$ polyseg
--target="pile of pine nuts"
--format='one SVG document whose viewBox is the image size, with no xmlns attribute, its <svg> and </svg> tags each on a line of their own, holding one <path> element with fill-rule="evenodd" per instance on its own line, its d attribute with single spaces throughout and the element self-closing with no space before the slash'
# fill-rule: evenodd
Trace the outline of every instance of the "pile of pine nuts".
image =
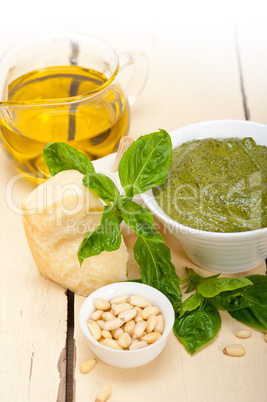
<svg viewBox="0 0 267 402">
<path fill-rule="evenodd" d="M 90 332 L 95 339 L 105 346 L 119 350 L 135 350 L 143 348 L 157 341 L 163 333 L 165 326 L 164 318 L 158 307 L 151 305 L 143 296 L 137 295 L 122 295 L 116 297 L 109 301 L 99 298 L 94 301 L 95 310 L 92 314 L 87 323 Z"/>
</svg>

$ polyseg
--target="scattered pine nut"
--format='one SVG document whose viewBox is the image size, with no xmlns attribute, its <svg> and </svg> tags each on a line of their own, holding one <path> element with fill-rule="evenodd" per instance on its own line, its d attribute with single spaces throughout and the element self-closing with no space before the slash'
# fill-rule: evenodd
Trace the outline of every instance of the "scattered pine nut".
<svg viewBox="0 0 267 402">
<path fill-rule="evenodd" d="M 239 338 L 244 339 L 251 337 L 252 334 L 250 330 L 246 329 L 242 329 L 244 330 L 241 330 L 235 333 L 235 336 Z"/>
<path fill-rule="evenodd" d="M 264 340 L 267 344 L 267 333 L 265 333 L 264 336 Z"/>
<path fill-rule="evenodd" d="M 245 353 L 245 349 L 243 345 L 239 344 L 233 344 L 228 346 L 223 349 L 223 353 L 229 356 L 240 357 L 244 355 Z"/>
<path fill-rule="evenodd" d="M 97 361 L 95 358 L 93 358 L 83 363 L 80 367 L 80 372 L 83 374 L 85 374 L 89 372 L 93 368 Z"/>
<path fill-rule="evenodd" d="M 96 397 L 95 402 L 106 402 L 110 397 L 112 392 L 111 390 L 111 386 L 108 384 L 107 384 L 103 386 L 99 392 Z"/>
</svg>

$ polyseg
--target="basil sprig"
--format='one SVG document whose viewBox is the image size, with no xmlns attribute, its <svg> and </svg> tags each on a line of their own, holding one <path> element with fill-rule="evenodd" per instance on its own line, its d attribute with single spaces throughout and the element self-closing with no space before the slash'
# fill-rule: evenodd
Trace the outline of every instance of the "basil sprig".
<svg viewBox="0 0 267 402">
<path fill-rule="evenodd" d="M 163 237 L 156 229 L 152 214 L 148 209 L 143 207 L 132 200 L 134 195 L 139 194 L 163 183 L 166 179 L 172 160 L 172 143 L 169 135 L 164 129 L 157 132 L 139 137 L 128 149 L 124 154 L 120 162 L 118 172 L 125 195 L 121 195 L 114 182 L 106 176 L 95 172 L 93 165 L 86 156 L 65 143 L 50 143 L 43 149 L 43 156 L 51 174 L 55 174 L 62 170 L 75 169 L 84 174 L 83 181 L 84 186 L 101 198 L 106 204 L 100 224 L 95 231 L 86 233 L 78 251 L 78 257 L 81 265 L 86 258 L 99 254 L 103 251 L 110 251 L 117 250 L 121 243 L 120 224 L 123 220 L 139 236 L 134 249 L 135 260 L 140 264 L 140 274 L 142 282 L 157 288 L 169 298 L 175 307 L 181 305 L 181 292 L 179 286 L 179 278 L 171 261 L 170 251 L 164 243 Z"/>
<path fill-rule="evenodd" d="M 95 231 L 86 233 L 78 251 L 78 257 L 81 265 L 85 259 L 105 251 L 117 250 L 121 243 L 120 225 L 123 220 L 138 236 L 134 248 L 134 256 L 140 267 L 140 274 L 142 283 L 155 287 L 167 296 L 175 309 L 175 317 L 174 332 L 177 337 L 190 353 L 194 353 L 214 338 L 220 329 L 221 321 L 219 310 L 226 310 L 235 319 L 245 324 L 260 330 L 267 331 L 267 277 L 260 275 L 254 275 L 243 278 L 219 278 L 220 273 L 206 278 L 199 275 L 192 269 L 187 269 L 188 277 L 180 280 L 171 261 L 171 252 L 164 242 L 162 235 L 156 230 L 152 213 L 147 209 L 133 201 L 133 196 L 139 194 L 165 182 L 172 159 L 172 146 L 170 137 L 165 130 L 160 131 L 140 137 L 130 146 L 121 159 L 118 170 L 120 179 L 125 195 L 121 195 L 114 182 L 108 177 L 95 171 L 93 164 L 84 154 L 64 143 L 50 143 L 43 149 L 43 156 L 52 176 L 63 170 L 76 169 L 84 175 L 83 184 L 106 203 L 100 224 Z M 188 282 L 186 293 L 195 292 L 182 303 L 182 293 L 179 286 Z"/>
<path fill-rule="evenodd" d="M 262 275 L 255 275 L 237 278 L 218 278 L 220 274 L 207 277 L 203 277 L 199 275 L 192 269 L 187 269 L 188 277 L 180 281 L 180 285 L 189 282 L 186 293 L 196 291 L 177 308 L 175 320 L 174 331 L 176 336 L 184 345 L 189 352 L 193 354 L 201 347 L 213 339 L 217 334 L 221 325 L 219 310 L 226 310 L 235 319 L 251 327 L 265 331 L 267 330 L 267 277 Z"/>
</svg>

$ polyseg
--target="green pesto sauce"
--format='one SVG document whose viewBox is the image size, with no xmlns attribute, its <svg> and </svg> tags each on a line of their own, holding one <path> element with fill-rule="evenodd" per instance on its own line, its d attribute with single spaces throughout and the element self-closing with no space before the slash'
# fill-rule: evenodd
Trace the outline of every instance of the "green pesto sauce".
<svg viewBox="0 0 267 402">
<path fill-rule="evenodd" d="M 267 147 L 256 145 L 255 141 L 251 138 L 240 139 L 236 138 L 219 139 L 207 138 L 208 139 L 195 140 L 184 143 L 173 150 L 173 161 L 166 182 L 162 185 L 153 189 L 157 202 L 167 215 L 181 224 L 200 230 L 219 232 L 237 232 L 248 231 L 267 227 Z"/>
</svg>

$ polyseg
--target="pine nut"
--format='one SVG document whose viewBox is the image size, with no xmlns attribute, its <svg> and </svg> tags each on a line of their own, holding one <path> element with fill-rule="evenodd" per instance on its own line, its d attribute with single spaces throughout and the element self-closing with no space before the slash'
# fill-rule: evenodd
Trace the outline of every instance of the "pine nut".
<svg viewBox="0 0 267 402">
<path fill-rule="evenodd" d="M 120 313 L 133 308 L 133 306 L 131 304 L 127 303 L 122 303 L 118 304 L 112 304 L 112 308 L 114 311 L 114 315 L 116 316 L 120 314 Z"/>
<path fill-rule="evenodd" d="M 102 320 L 98 320 L 96 321 L 99 327 L 103 330 L 105 325 L 106 321 Z"/>
<path fill-rule="evenodd" d="M 114 298 L 110 300 L 110 304 L 113 305 L 111 304 L 116 304 L 125 303 L 127 300 L 129 296 L 127 295 L 123 295 L 115 297 Z"/>
<path fill-rule="evenodd" d="M 151 332 L 147 334 L 143 336 L 142 335 L 142 340 L 144 340 L 149 344 L 151 344 L 157 341 L 161 336 L 162 335 L 158 332 Z"/>
<path fill-rule="evenodd" d="M 115 349 L 122 350 L 124 349 L 117 343 L 119 342 L 113 339 L 107 338 L 105 339 L 104 339 L 102 344 L 105 346 Z"/>
<path fill-rule="evenodd" d="M 164 331 L 165 324 L 163 315 L 160 312 L 159 308 L 150 304 L 143 296 L 135 295 L 130 296 L 126 295 L 122 295 L 113 298 L 110 302 L 106 300 L 99 298 L 95 300 L 94 305 L 96 309 L 92 314 L 87 324 L 92 336 L 102 344 L 113 349 L 123 350 L 127 349 L 132 350 L 141 348 L 153 343 L 158 340 Z"/>
<path fill-rule="evenodd" d="M 265 333 L 264 336 L 264 340 L 267 344 L 267 333 Z"/>
<path fill-rule="evenodd" d="M 86 374 L 87 373 L 93 368 L 97 361 L 95 358 L 93 358 L 83 363 L 80 367 L 80 371 L 82 374 Z"/>
<path fill-rule="evenodd" d="M 244 355 L 245 353 L 245 349 L 243 345 L 239 344 L 233 344 L 228 346 L 223 349 L 223 353 L 229 356 L 239 357 Z"/>
<path fill-rule="evenodd" d="M 161 314 L 157 316 L 157 322 L 154 328 L 154 331 L 159 332 L 162 334 L 164 331 L 165 327 L 165 323 L 164 318 L 162 314 Z"/>
<path fill-rule="evenodd" d="M 98 325 L 96 321 L 90 320 L 89 320 L 87 324 L 89 330 L 92 335 L 96 340 L 100 340 L 102 336 L 100 327 Z"/>
<path fill-rule="evenodd" d="M 112 392 L 111 390 L 111 386 L 108 384 L 107 384 L 103 386 L 99 392 L 96 397 L 95 402 L 106 402 L 110 397 Z"/>
<path fill-rule="evenodd" d="M 143 321 L 143 319 L 141 313 L 137 313 L 137 314 L 134 319 L 134 320 L 136 323 L 142 321 Z"/>
<path fill-rule="evenodd" d="M 251 337 L 251 335 L 252 335 L 250 330 L 246 329 L 242 329 L 244 330 L 241 330 L 235 333 L 235 336 L 239 338 L 245 339 Z"/>
<path fill-rule="evenodd" d="M 147 325 L 147 322 L 145 321 L 141 321 L 139 322 L 135 325 L 135 326 L 133 334 L 133 338 L 140 338 L 143 334 L 146 329 Z"/>
<path fill-rule="evenodd" d="M 143 348 L 147 346 L 148 345 L 146 341 L 139 341 L 135 343 L 133 343 L 129 346 L 129 350 L 135 350 Z"/>
<path fill-rule="evenodd" d="M 119 318 L 116 318 L 106 322 L 103 329 L 108 330 L 112 330 L 116 329 L 120 327 L 124 324 L 124 321 Z"/>
<path fill-rule="evenodd" d="M 107 338 L 112 338 L 112 336 L 111 332 L 106 330 L 103 330 L 101 331 L 102 337 L 106 339 Z"/>
<path fill-rule="evenodd" d="M 101 310 L 105 311 L 110 309 L 110 304 L 107 300 L 99 298 L 94 301 L 94 306 L 97 310 Z"/>
<path fill-rule="evenodd" d="M 127 322 L 124 327 L 124 330 L 127 334 L 128 332 L 130 336 L 132 336 L 134 332 L 135 326 L 135 321 L 133 320 L 131 320 Z"/>
<path fill-rule="evenodd" d="M 122 328 L 118 328 L 116 329 L 111 331 L 112 335 L 114 339 L 118 340 L 119 338 L 123 333 L 124 332 Z"/>
<path fill-rule="evenodd" d="M 153 314 L 152 314 L 148 317 L 146 330 L 148 333 L 153 331 L 157 323 L 157 316 Z"/>
<path fill-rule="evenodd" d="M 157 316 L 160 312 L 159 308 L 155 306 L 149 306 L 145 308 L 142 313 L 142 318 L 145 320 L 147 320 L 149 316 L 149 315 L 153 314 Z"/>
<path fill-rule="evenodd" d="M 102 317 L 103 320 L 108 321 L 112 320 L 116 318 L 115 315 L 114 315 L 111 313 L 107 311 L 105 312 L 103 312 Z"/>
<path fill-rule="evenodd" d="M 133 295 L 129 297 L 127 301 L 134 306 L 137 306 L 143 308 L 148 306 L 148 304 L 147 300 L 143 297 L 139 295 Z"/>
<path fill-rule="evenodd" d="M 122 320 L 123 322 L 127 322 L 134 318 L 136 316 L 137 312 L 136 310 L 132 308 L 122 312 L 118 315 L 118 318 Z"/>
<path fill-rule="evenodd" d="M 100 320 L 102 317 L 103 310 L 98 310 L 94 311 L 90 318 L 91 319 L 95 321 Z"/>
<path fill-rule="evenodd" d="M 119 344 L 122 348 L 127 349 L 131 344 L 131 337 L 128 333 L 124 332 L 120 337 L 118 341 Z"/>
</svg>

